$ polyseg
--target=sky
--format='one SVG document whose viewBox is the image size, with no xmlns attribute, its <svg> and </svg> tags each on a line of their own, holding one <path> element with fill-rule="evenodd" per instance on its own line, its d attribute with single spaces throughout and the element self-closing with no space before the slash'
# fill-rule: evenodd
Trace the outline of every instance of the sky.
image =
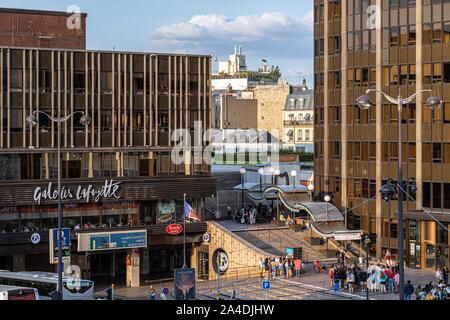
<svg viewBox="0 0 450 320">
<path fill-rule="evenodd" d="M 229 54 L 233 53 L 235 45 L 242 45 L 247 58 L 247 68 L 254 70 L 262 66 L 261 59 L 267 59 L 270 65 L 279 65 L 283 77 L 293 84 L 298 84 L 301 77 L 305 77 L 312 88 L 313 74 L 313 0 L 154 0 L 1 0 L 0 7 L 66 11 L 71 6 L 75 5 L 88 14 L 87 31 L 87 49 L 110 50 L 145 51 L 171 53 L 211 54 L 220 61 L 227 60 Z M 213 70 L 218 69 L 215 63 Z"/>
</svg>

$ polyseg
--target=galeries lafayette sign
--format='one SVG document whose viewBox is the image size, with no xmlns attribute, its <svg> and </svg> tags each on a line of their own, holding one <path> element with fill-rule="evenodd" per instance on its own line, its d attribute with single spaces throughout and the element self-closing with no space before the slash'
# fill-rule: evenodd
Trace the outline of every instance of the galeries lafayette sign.
<svg viewBox="0 0 450 320">
<path fill-rule="evenodd" d="M 80 201 L 85 201 L 88 203 L 91 201 L 98 202 L 104 199 L 120 199 L 119 191 L 121 182 L 115 182 L 112 180 L 106 180 L 102 186 L 96 187 L 91 185 L 83 186 L 81 185 L 77 186 L 75 190 L 65 186 L 61 187 L 61 199 L 63 200 L 72 199 Z M 57 186 L 50 182 L 46 188 L 37 187 L 34 192 L 34 200 L 39 205 L 42 201 L 49 200 L 58 200 L 58 193 Z"/>
</svg>

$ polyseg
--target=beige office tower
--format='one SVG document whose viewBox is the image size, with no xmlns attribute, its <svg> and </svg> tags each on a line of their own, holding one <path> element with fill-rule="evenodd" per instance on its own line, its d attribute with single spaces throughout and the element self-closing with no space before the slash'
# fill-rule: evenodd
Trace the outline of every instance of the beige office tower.
<svg viewBox="0 0 450 320">
<path fill-rule="evenodd" d="M 450 0 L 357 0 L 337 1 L 315 0 L 314 28 L 315 112 L 315 197 L 321 197 L 327 192 L 333 193 L 335 205 L 348 212 L 348 227 L 354 229 L 361 229 L 372 235 L 373 249 L 377 256 L 382 258 L 389 247 L 393 255 L 397 256 L 397 201 L 385 202 L 378 191 L 389 179 L 397 180 L 397 153 L 398 125 L 402 126 L 403 175 L 405 181 L 415 181 L 418 190 L 414 193 L 410 187 L 404 199 L 405 223 L 405 249 L 406 265 L 413 268 L 434 269 L 449 264 L 449 240 L 447 228 L 450 222 Z M 432 89 L 444 102 L 442 108 L 433 111 L 425 106 L 429 93 L 420 94 L 417 99 L 403 108 L 401 125 L 397 119 L 397 108 L 386 101 L 381 93 L 371 95 L 374 105 L 370 110 L 360 110 L 354 101 L 369 88 L 377 88 L 394 97 L 401 93 L 405 98 L 422 89 Z"/>
</svg>

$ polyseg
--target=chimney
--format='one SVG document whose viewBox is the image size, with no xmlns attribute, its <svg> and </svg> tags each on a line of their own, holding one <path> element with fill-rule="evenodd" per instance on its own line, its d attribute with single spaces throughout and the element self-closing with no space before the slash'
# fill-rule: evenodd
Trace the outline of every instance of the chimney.
<svg viewBox="0 0 450 320">
<path fill-rule="evenodd" d="M 235 45 L 235 49 L 234 52 L 236 56 L 237 54 L 237 45 Z"/>
</svg>

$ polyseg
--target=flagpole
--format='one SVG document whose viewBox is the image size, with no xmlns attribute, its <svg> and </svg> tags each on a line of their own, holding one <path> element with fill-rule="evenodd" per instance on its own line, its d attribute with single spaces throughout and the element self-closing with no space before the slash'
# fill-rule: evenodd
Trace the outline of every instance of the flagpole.
<svg viewBox="0 0 450 320">
<path fill-rule="evenodd" d="M 185 269 L 187 268 L 186 259 L 186 214 L 185 210 L 186 204 L 186 194 L 184 194 L 183 197 L 184 197 L 183 210 L 183 219 L 184 223 L 183 228 L 183 269 Z"/>
</svg>

